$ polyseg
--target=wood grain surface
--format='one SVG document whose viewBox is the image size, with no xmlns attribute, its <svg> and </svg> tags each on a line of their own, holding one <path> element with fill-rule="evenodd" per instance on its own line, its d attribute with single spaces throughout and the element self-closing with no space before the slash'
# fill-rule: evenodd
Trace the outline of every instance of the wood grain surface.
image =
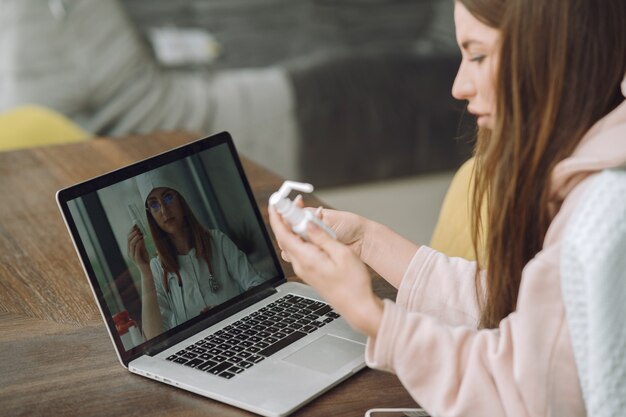
<svg viewBox="0 0 626 417">
<path fill-rule="evenodd" d="M 208 416 L 245 416 L 251 413 L 132 374 L 119 363 L 55 201 L 57 190 L 197 139 L 193 134 L 167 132 L 121 139 L 96 139 L 81 143 L 0 153 L 0 416 L 49 416 L 68 415 L 91 416 Z M 296 412 L 296 416 L 362 416 L 368 408 L 415 406 L 394 375 L 370 370 L 364 370 Z M 268 170 L 244 158 L 244 167 L 263 215 L 267 219 L 266 201 L 282 182 L 281 178 Z M 382 279 L 374 277 L 374 288 L 379 295 L 394 299 L 396 291 Z M 312 196 L 305 199 L 306 205 L 319 205 L 319 201 Z M 283 263 L 286 275 L 293 275 L 292 268 Z"/>
</svg>

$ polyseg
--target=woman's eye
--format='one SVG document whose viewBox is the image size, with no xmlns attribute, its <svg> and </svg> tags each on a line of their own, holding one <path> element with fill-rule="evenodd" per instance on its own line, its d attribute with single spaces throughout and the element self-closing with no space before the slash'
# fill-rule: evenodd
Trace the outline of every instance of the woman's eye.
<svg viewBox="0 0 626 417">
<path fill-rule="evenodd" d="M 163 195 L 163 202 L 168 205 L 172 203 L 174 199 L 174 195 L 170 193 Z"/>
<path fill-rule="evenodd" d="M 473 62 L 481 63 L 485 58 L 487 56 L 483 55 L 478 55 L 470 58 L 470 61 Z"/>
</svg>

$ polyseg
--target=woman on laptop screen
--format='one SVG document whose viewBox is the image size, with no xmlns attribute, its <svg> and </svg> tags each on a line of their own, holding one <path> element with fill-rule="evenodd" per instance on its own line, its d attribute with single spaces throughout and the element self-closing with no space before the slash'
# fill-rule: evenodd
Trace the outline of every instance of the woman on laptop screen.
<svg viewBox="0 0 626 417">
<path fill-rule="evenodd" d="M 137 184 L 145 209 L 150 233 L 158 255 L 150 259 L 141 229 L 137 224 L 133 226 L 128 236 L 128 254 L 141 273 L 142 291 L 142 323 L 144 335 L 149 339 L 190 319 L 264 281 L 250 263 L 245 255 L 228 236 L 219 230 L 205 228 L 197 219 L 181 192 L 182 188 L 177 179 L 176 171 L 166 166 L 137 176 Z"/>
</svg>

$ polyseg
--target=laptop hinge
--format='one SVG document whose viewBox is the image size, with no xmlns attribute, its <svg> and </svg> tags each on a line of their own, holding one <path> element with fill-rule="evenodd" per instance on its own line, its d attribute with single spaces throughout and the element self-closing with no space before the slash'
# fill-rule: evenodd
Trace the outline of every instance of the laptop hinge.
<svg viewBox="0 0 626 417">
<path fill-rule="evenodd" d="M 219 322 L 256 303 L 274 294 L 278 291 L 273 287 L 262 289 L 258 292 L 250 295 L 243 300 L 195 324 L 173 336 L 169 337 L 165 340 L 154 345 L 144 352 L 145 354 L 153 356 L 174 345 L 194 335 Z"/>
</svg>

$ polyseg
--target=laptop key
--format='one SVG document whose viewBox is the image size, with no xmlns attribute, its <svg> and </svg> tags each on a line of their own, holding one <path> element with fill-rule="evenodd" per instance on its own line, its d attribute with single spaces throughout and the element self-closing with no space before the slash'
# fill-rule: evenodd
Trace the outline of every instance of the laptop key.
<svg viewBox="0 0 626 417">
<path fill-rule="evenodd" d="M 237 365 L 243 368 L 248 369 L 254 365 L 253 363 L 245 361 L 242 361 Z"/>
<path fill-rule="evenodd" d="M 315 314 L 317 316 L 322 316 L 327 313 L 329 313 L 332 311 L 332 307 L 328 305 L 325 306 L 320 308 L 314 311 L 316 312 L 312 313 Z"/>
<path fill-rule="evenodd" d="M 187 359 L 180 357 L 179 357 L 175 359 L 174 358 L 173 362 L 181 364 L 183 364 L 187 362 Z"/>
<path fill-rule="evenodd" d="M 230 368 L 229 367 L 228 371 L 233 373 L 238 374 L 242 373 L 245 369 L 237 366 L 234 366 Z"/>
<path fill-rule="evenodd" d="M 303 326 L 300 330 L 305 332 L 310 333 L 317 329 L 317 327 L 312 325 L 305 325 L 307 326 Z"/>
<path fill-rule="evenodd" d="M 264 360 L 265 358 L 262 356 L 254 355 L 256 356 L 252 356 L 249 358 L 247 360 L 256 364 Z"/>
<path fill-rule="evenodd" d="M 296 331 L 291 334 L 270 346 L 258 352 L 258 354 L 266 357 L 270 356 L 307 335 L 308 334 L 300 331 Z"/>
<path fill-rule="evenodd" d="M 206 361 L 200 365 L 199 365 L 195 368 L 204 371 L 217 365 L 219 363 L 211 360 L 208 360 Z"/>
<path fill-rule="evenodd" d="M 208 372 L 212 374 L 217 375 L 229 368 L 233 366 L 233 364 L 229 362 L 223 362 L 213 367 L 209 369 L 208 368 Z"/>
<path fill-rule="evenodd" d="M 184 365 L 194 368 L 204 363 L 204 361 L 198 358 L 194 359 L 193 359 L 185 363 Z"/>
<path fill-rule="evenodd" d="M 172 361 L 176 359 L 178 357 L 175 354 L 170 356 L 166 359 L 169 361 Z"/>
<path fill-rule="evenodd" d="M 236 375 L 231 372 L 229 372 L 225 371 L 218 375 L 221 376 L 223 378 L 230 379 Z"/>
</svg>

